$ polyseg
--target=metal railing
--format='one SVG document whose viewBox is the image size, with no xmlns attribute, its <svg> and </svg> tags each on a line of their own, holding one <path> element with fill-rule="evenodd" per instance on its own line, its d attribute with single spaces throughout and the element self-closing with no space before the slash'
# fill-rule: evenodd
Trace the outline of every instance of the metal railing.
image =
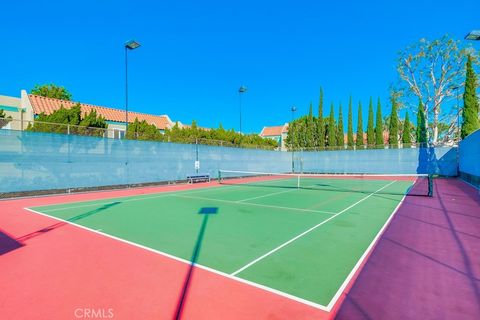
<svg viewBox="0 0 480 320">
<path fill-rule="evenodd" d="M 0 121 L 0 129 L 7 130 L 12 130 L 53 133 L 71 135 L 90 136 L 95 137 L 115 139 L 125 139 L 125 131 L 121 129 L 107 128 L 90 127 L 60 123 L 45 122 L 34 120 L 22 120 L 2 118 Z M 230 141 L 200 138 L 191 137 L 186 139 L 182 138 L 177 139 L 169 137 L 159 140 L 151 140 L 145 135 L 141 133 L 135 133 L 133 136 L 130 134 L 127 139 L 132 140 L 138 140 L 164 142 L 186 144 L 196 144 L 225 147 L 270 150 L 281 151 L 280 147 L 250 144 L 240 141 L 234 143 Z M 340 146 L 312 147 L 299 147 L 291 148 L 287 145 L 284 151 L 291 151 L 295 152 L 302 151 L 306 152 L 323 151 L 358 150 L 381 149 L 397 149 L 408 148 L 431 147 L 457 147 L 457 143 L 453 141 L 449 142 L 440 142 L 436 144 L 418 143 L 413 142 L 408 144 L 400 143 L 396 145 L 391 145 L 387 144 L 381 145 L 374 145 L 350 146 L 346 145 Z"/>
<path fill-rule="evenodd" d="M 103 138 L 136 140 L 186 144 L 197 144 L 215 146 L 237 148 L 257 149 L 266 150 L 272 150 L 279 151 L 279 147 L 261 145 L 249 144 L 241 141 L 234 143 L 230 141 L 190 137 L 188 138 L 173 138 L 165 136 L 163 139 L 149 139 L 148 134 L 137 133 L 129 134 L 127 138 L 125 135 L 125 130 L 120 129 L 108 128 L 89 127 L 62 123 L 55 123 L 32 120 L 0 119 L 0 129 L 7 130 L 38 132 L 52 133 L 70 135 L 89 136 Z"/>
<path fill-rule="evenodd" d="M 385 149 L 396 149 L 415 148 L 438 147 L 458 147 L 458 144 L 454 142 L 440 142 L 435 144 L 431 143 L 419 143 L 414 142 L 406 144 L 404 143 L 392 144 L 372 145 L 350 146 L 346 145 L 342 146 L 336 146 L 314 147 L 296 147 L 292 148 L 286 147 L 287 151 L 307 151 L 332 151 L 355 150 L 362 150 Z"/>
</svg>

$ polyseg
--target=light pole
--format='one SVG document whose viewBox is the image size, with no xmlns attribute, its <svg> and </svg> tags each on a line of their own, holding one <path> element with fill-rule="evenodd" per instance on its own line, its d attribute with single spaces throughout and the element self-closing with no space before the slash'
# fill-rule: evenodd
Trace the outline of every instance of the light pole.
<svg viewBox="0 0 480 320">
<path fill-rule="evenodd" d="M 246 87 L 242 85 L 242 87 L 241 85 L 238 91 L 239 93 L 239 132 L 242 133 L 242 95 L 247 91 L 247 87 Z"/>
<path fill-rule="evenodd" d="M 291 149 L 292 157 L 292 173 L 296 172 L 295 171 L 294 154 L 293 140 L 292 142 L 293 135 L 292 138 L 290 140 L 292 144 L 291 146 L 292 150 Z M 292 116 L 291 122 L 289 126 L 289 133 L 292 133 L 291 128 L 292 128 L 291 124 L 293 123 L 294 118 L 294 114 L 297 110 L 296 106 L 292 106 L 291 108 Z"/>
<path fill-rule="evenodd" d="M 470 32 L 465 36 L 465 40 L 480 40 L 480 30 L 474 30 Z"/>
<path fill-rule="evenodd" d="M 296 106 L 292 106 L 291 109 L 292 115 L 292 119 L 291 119 L 293 123 L 294 118 L 294 114 L 297 110 Z"/>
<path fill-rule="evenodd" d="M 124 46 L 125 50 L 125 136 L 127 135 L 128 129 L 128 52 L 129 50 L 133 50 L 141 46 L 140 43 L 134 40 L 131 40 L 126 42 Z"/>
</svg>

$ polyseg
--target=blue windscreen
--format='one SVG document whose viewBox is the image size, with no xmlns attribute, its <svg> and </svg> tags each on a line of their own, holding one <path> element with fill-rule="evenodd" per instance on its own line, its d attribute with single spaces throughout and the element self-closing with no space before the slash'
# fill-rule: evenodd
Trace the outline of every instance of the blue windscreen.
<svg viewBox="0 0 480 320">
<path fill-rule="evenodd" d="M 457 172 L 457 159 L 456 148 L 386 149 L 374 150 L 301 152 L 287 152 L 202 145 L 123 140 L 72 135 L 8 130 L 0 130 L 0 192 L 10 192 L 107 186 L 185 180 L 186 176 L 196 172 L 195 165 L 197 158 L 200 162 L 199 173 L 209 173 L 214 179 L 219 169 L 230 170 L 272 172 L 283 173 L 292 171 L 292 159 L 296 172 L 341 173 L 382 173 L 397 174 L 434 173 L 453 177 Z"/>
<path fill-rule="evenodd" d="M 480 129 L 471 134 L 461 141 L 460 146 L 460 152 L 459 171 L 476 177 L 480 179 Z"/>
</svg>

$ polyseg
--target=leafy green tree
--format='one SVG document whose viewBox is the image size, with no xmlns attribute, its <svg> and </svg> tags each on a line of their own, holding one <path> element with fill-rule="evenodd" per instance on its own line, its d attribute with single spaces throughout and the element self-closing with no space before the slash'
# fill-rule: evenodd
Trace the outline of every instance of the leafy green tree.
<svg viewBox="0 0 480 320">
<path fill-rule="evenodd" d="M 329 148 L 335 147 L 336 145 L 336 127 L 334 113 L 334 106 L 332 102 L 330 113 L 328 127 L 328 144 Z"/>
<path fill-rule="evenodd" d="M 421 100 L 419 100 L 419 102 L 417 114 L 417 118 L 416 137 L 416 142 L 421 146 L 426 144 L 428 140 L 425 115 L 424 110 L 424 108 Z"/>
<path fill-rule="evenodd" d="M 372 148 L 375 144 L 375 136 L 374 121 L 373 106 L 373 102 L 372 98 L 370 98 L 369 109 L 368 117 L 367 130 L 367 145 Z"/>
<path fill-rule="evenodd" d="M 397 103 L 396 98 L 394 94 L 393 93 L 391 99 L 392 109 L 389 124 L 389 145 L 392 147 L 397 147 L 398 145 L 398 137 L 399 133 L 398 120 Z"/>
<path fill-rule="evenodd" d="M 447 141 L 450 139 L 453 127 L 452 128 L 452 124 L 449 124 L 445 122 L 440 121 L 437 126 L 438 128 L 438 141 Z M 432 123 L 429 123 L 429 128 L 431 132 L 433 125 Z"/>
<path fill-rule="evenodd" d="M 377 107 L 376 121 L 375 136 L 375 143 L 378 148 L 383 148 L 384 144 L 383 131 L 383 126 L 382 115 L 380 98 L 378 98 Z"/>
<path fill-rule="evenodd" d="M 446 100 L 455 96 L 455 91 L 453 88 L 460 85 L 463 81 L 465 73 L 465 64 L 469 52 L 473 52 L 473 48 L 463 47 L 463 42 L 453 39 L 446 35 L 438 39 L 430 40 L 424 38 L 399 52 L 397 69 L 401 82 L 401 91 L 405 93 L 403 97 L 407 104 L 413 106 L 417 99 L 421 100 L 423 105 L 425 114 L 426 128 L 432 128 L 431 141 L 435 144 L 438 139 L 438 124 L 445 115 L 441 113 L 448 109 L 443 107 Z M 428 125 L 431 121 L 432 125 Z"/>
<path fill-rule="evenodd" d="M 311 148 L 315 147 L 316 144 L 315 139 L 315 135 L 316 131 L 314 118 L 313 115 L 313 107 L 312 103 L 310 103 L 309 112 L 306 125 L 306 134 L 305 138 L 306 144 L 306 148 Z"/>
<path fill-rule="evenodd" d="M 349 148 L 352 148 L 354 145 L 353 126 L 353 121 L 352 116 L 353 118 L 352 111 L 352 97 L 350 97 L 349 103 L 348 116 L 347 135 L 347 144 Z"/>
<path fill-rule="evenodd" d="M 479 117 L 479 105 L 478 98 L 476 94 L 477 82 L 477 78 L 472 66 L 472 58 L 469 54 L 466 66 L 466 72 L 465 89 L 463 99 L 464 103 L 463 114 L 463 120 L 461 128 L 461 135 L 462 139 L 480 128 Z"/>
<path fill-rule="evenodd" d="M 302 149 L 306 147 L 306 141 L 305 136 L 306 138 L 306 127 L 307 117 L 305 116 L 301 117 L 297 120 L 297 127 L 298 129 L 296 135 L 297 148 L 301 148 Z"/>
<path fill-rule="evenodd" d="M 104 117 L 102 116 L 98 116 L 96 110 L 92 109 L 89 113 L 84 115 L 83 119 L 80 120 L 79 125 L 83 127 L 94 128 L 107 128 L 107 124 Z M 104 132 L 102 131 L 97 131 L 100 132 Z"/>
<path fill-rule="evenodd" d="M 286 139 L 285 140 L 286 147 L 287 147 L 289 151 L 297 149 L 299 144 L 299 132 L 300 128 L 299 127 L 299 123 L 298 119 L 297 119 L 290 121 L 289 125 Z"/>
<path fill-rule="evenodd" d="M 411 143 L 411 124 L 410 124 L 408 111 L 407 110 L 403 126 L 402 138 L 402 142 L 404 146 L 409 146 Z"/>
<path fill-rule="evenodd" d="M 337 146 L 342 147 L 344 147 L 344 132 L 343 117 L 342 106 L 340 102 L 339 107 L 338 125 L 337 128 L 337 139 L 336 137 Z"/>
<path fill-rule="evenodd" d="M 104 130 L 107 126 L 105 119 L 97 114 L 95 110 L 93 110 L 82 118 L 81 107 L 79 103 L 77 103 L 71 108 L 65 108 L 62 106 L 50 114 L 40 113 L 33 124 L 29 124 L 26 130 L 38 132 L 68 133 L 86 135 L 99 136 L 103 136 L 106 130 Z"/>
<path fill-rule="evenodd" d="M 71 101 L 72 97 L 71 93 L 66 89 L 62 86 L 58 86 L 54 84 L 46 84 L 44 85 L 35 85 L 35 87 L 31 90 L 31 94 L 45 97 Z"/>
<path fill-rule="evenodd" d="M 126 136 L 127 139 L 140 140 L 159 141 L 163 141 L 163 136 L 159 131 L 156 126 L 152 124 L 148 124 L 145 120 L 139 121 L 137 117 L 134 122 L 128 125 L 128 130 Z"/>
<path fill-rule="evenodd" d="M 292 120 L 289 124 L 287 136 L 285 142 L 286 146 L 289 151 L 293 150 L 297 144 L 295 140 L 296 133 L 297 129 L 296 126 L 296 122 Z"/>
<path fill-rule="evenodd" d="M 232 129 L 226 130 L 220 122 L 219 128 L 205 129 L 198 127 L 196 121 L 192 121 L 191 126 L 180 126 L 177 122 L 171 129 L 166 129 L 163 135 L 159 133 L 155 126 L 150 126 L 149 131 L 141 128 L 136 130 L 137 134 L 142 133 L 144 134 L 139 136 L 146 140 L 156 140 L 179 143 L 185 143 L 192 144 L 194 143 L 220 146 L 250 148 L 274 149 L 279 147 L 279 140 L 268 138 L 263 138 L 256 134 L 243 134 L 236 132 Z M 286 143 L 289 148 L 293 146 L 292 140 L 293 134 L 296 131 L 295 127 L 298 121 L 294 121 L 290 125 L 289 131 Z M 143 127 L 149 126 L 144 124 Z"/>
<path fill-rule="evenodd" d="M 287 147 L 292 150 L 302 149 L 306 147 L 306 127 L 307 129 L 308 116 L 303 116 L 291 122 L 291 127 L 288 132 L 287 139 L 286 138 Z"/>
<path fill-rule="evenodd" d="M 359 102 L 358 111 L 358 121 L 356 139 L 356 145 L 357 147 L 361 147 L 364 146 L 363 126 L 362 113 L 362 107 L 361 102 Z"/>
<path fill-rule="evenodd" d="M 36 120 L 44 122 L 59 123 L 75 125 L 79 125 L 81 120 L 81 107 L 79 103 L 77 103 L 71 108 L 64 108 L 63 105 L 58 109 L 48 115 L 44 113 L 40 114 Z"/>
<path fill-rule="evenodd" d="M 323 115 L 323 90 L 324 89 L 320 88 L 320 96 L 318 109 L 317 128 L 317 147 L 322 148 L 326 147 L 325 146 L 325 125 Z"/>
<path fill-rule="evenodd" d="M 12 117 L 10 116 L 6 116 L 6 115 L 3 109 L 0 109 L 0 128 L 2 128 L 8 124 L 12 119 Z"/>
</svg>

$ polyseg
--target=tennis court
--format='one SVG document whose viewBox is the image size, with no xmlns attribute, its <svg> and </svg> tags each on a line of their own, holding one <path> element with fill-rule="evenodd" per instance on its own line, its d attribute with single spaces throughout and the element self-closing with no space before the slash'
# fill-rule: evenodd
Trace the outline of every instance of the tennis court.
<svg viewBox="0 0 480 320">
<path fill-rule="evenodd" d="M 423 175 L 354 175 L 348 176 L 273 174 L 221 171 L 219 183 L 214 182 L 195 189 L 110 198 L 92 201 L 68 202 L 53 205 L 28 207 L 28 210 L 73 224 L 133 245 L 148 249 L 173 259 L 194 264 L 200 268 L 297 301 L 325 311 L 331 310 L 372 248 L 384 228 L 406 195 L 417 196 L 428 196 L 430 177 Z"/>
</svg>

